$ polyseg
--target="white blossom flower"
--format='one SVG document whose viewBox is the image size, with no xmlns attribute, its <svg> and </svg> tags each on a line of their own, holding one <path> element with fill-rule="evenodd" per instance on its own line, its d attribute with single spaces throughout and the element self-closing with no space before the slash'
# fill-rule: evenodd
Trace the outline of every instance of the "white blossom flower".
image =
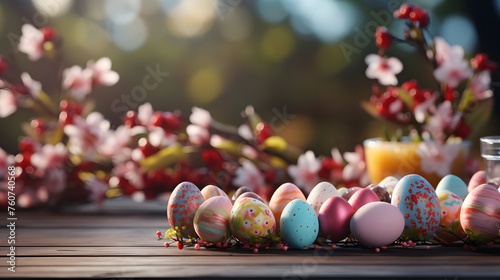
<svg viewBox="0 0 500 280">
<path fill-rule="evenodd" d="M 112 157 L 116 155 L 121 153 L 127 146 L 129 142 L 131 134 L 131 129 L 125 126 L 126 125 L 121 125 L 113 131 L 110 131 L 105 138 L 102 143 L 98 148 L 99 152 L 105 156 Z"/>
<path fill-rule="evenodd" d="M 110 59 L 107 57 L 103 57 L 95 62 L 91 60 L 87 64 L 87 69 L 91 70 L 93 80 L 96 85 L 100 85 L 111 86 L 115 84 L 119 81 L 119 74 L 111 69 L 112 64 Z"/>
<path fill-rule="evenodd" d="M 458 45 L 451 47 L 444 39 L 440 37 L 436 37 L 434 41 L 436 49 L 436 61 L 438 65 L 441 65 L 447 61 L 459 61 L 463 60 L 464 55 L 464 51 L 462 47 Z"/>
<path fill-rule="evenodd" d="M 483 100 L 489 98 L 493 96 L 493 92 L 490 89 L 491 80 L 491 76 L 490 71 L 485 70 L 473 76 L 473 77 L 471 81 L 471 90 L 474 96 L 477 100 Z"/>
<path fill-rule="evenodd" d="M 264 176 L 260 170 L 255 166 L 255 164 L 248 160 L 243 160 L 240 167 L 237 168 L 235 172 L 235 176 L 232 181 L 234 185 L 239 186 L 245 186 L 255 191 L 265 185 L 265 180 Z"/>
<path fill-rule="evenodd" d="M 212 119 L 211 116 L 210 112 L 204 109 L 198 108 L 200 107 L 193 107 L 192 109 L 192 113 L 189 118 L 190 122 L 195 125 L 198 125 L 202 127 L 207 128 L 209 127 Z"/>
<path fill-rule="evenodd" d="M 33 25 L 29 24 L 24 24 L 22 27 L 22 35 L 21 35 L 18 47 L 19 51 L 27 54 L 29 59 L 33 61 L 39 60 L 43 54 L 43 50 L 44 36 L 41 30 L 37 29 Z"/>
<path fill-rule="evenodd" d="M 365 57 L 365 61 L 368 66 L 365 73 L 368 78 L 374 79 L 378 79 L 379 83 L 383 85 L 397 85 L 398 81 L 395 75 L 401 72 L 403 68 L 403 66 L 400 60 L 394 57 L 388 58 L 384 58 L 376 54 L 371 54 Z"/>
<path fill-rule="evenodd" d="M 293 178 L 295 183 L 299 186 L 305 188 L 307 192 L 310 192 L 315 185 L 319 182 L 318 172 L 321 166 L 320 160 L 315 156 L 314 152 L 309 150 L 304 154 L 300 155 L 298 159 L 297 165 L 289 165 L 288 170 L 289 175 Z"/>
<path fill-rule="evenodd" d="M 189 139 L 192 143 L 196 145 L 200 145 L 209 141 L 210 141 L 210 134 L 208 130 L 204 127 L 197 125 L 191 124 L 186 127 L 186 132 L 188 135 Z"/>
<path fill-rule="evenodd" d="M 362 187 L 367 186 L 370 182 L 366 168 L 366 165 L 364 157 L 363 149 L 360 145 L 355 147 L 355 152 L 344 152 L 344 158 L 347 163 L 343 170 L 343 176 L 344 180 L 348 181 L 357 180 Z"/>
<path fill-rule="evenodd" d="M 434 77 L 439 81 L 445 83 L 454 88 L 458 86 L 461 81 L 468 78 L 473 74 L 472 70 L 469 66 L 468 62 L 464 60 L 455 60 L 451 59 L 447 60 L 434 70 Z"/>
<path fill-rule="evenodd" d="M 31 96 L 36 97 L 38 97 L 41 91 L 42 85 L 41 87 L 41 83 L 35 80 L 33 80 L 29 74 L 25 72 L 24 71 L 21 75 L 21 79 L 23 83 L 23 84 L 26 88 Z"/>
<path fill-rule="evenodd" d="M 46 191 L 46 194 L 39 192 L 37 193 L 40 200 L 43 201 L 47 201 L 52 195 L 52 197 L 62 192 L 66 185 L 66 180 L 67 176 L 65 170 L 60 167 L 56 168 L 51 168 L 46 171 L 43 179 L 40 184 L 39 188 Z M 41 197 L 46 195 L 46 199 Z"/>
<path fill-rule="evenodd" d="M 420 123 L 424 123 L 427 113 L 435 111 L 435 103 L 437 96 L 436 94 L 433 94 L 423 102 L 414 107 L 414 114 L 416 121 Z"/>
<path fill-rule="evenodd" d="M 15 96 L 10 90 L 4 89 L 0 89 L 0 117 L 3 118 L 7 117 L 16 112 L 17 108 L 17 101 Z"/>
<path fill-rule="evenodd" d="M 426 141 L 420 143 L 417 149 L 417 153 L 421 159 L 421 170 L 425 172 L 431 173 L 435 173 L 441 177 L 442 177 L 450 173 L 452 163 L 457 156 L 460 150 L 460 143 L 451 143 L 441 144 L 437 142 L 431 141 Z"/>
<path fill-rule="evenodd" d="M 46 170 L 53 169 L 62 168 L 62 167 L 67 155 L 67 151 L 66 146 L 62 143 L 58 143 L 55 145 L 49 144 L 45 144 L 40 150 L 32 155 L 31 159 L 31 163 L 43 174 L 44 174 Z"/>
<path fill-rule="evenodd" d="M 89 69 L 82 69 L 80 66 L 76 65 L 63 70 L 63 78 L 62 85 L 63 89 L 68 89 L 71 97 L 78 101 L 84 100 L 87 95 L 91 92 L 92 88 L 92 71 Z"/>
<path fill-rule="evenodd" d="M 78 116 L 75 117 L 74 124 L 69 124 L 64 127 L 64 132 L 69 138 L 69 151 L 74 154 L 82 155 L 89 159 L 93 157 L 96 153 L 98 148 L 109 134 L 108 133 L 110 125 L 109 121 L 105 120 L 103 116 L 98 112 L 93 112 L 84 119 Z"/>
<path fill-rule="evenodd" d="M 439 105 L 435 113 L 429 118 L 427 123 L 424 128 L 432 137 L 436 141 L 440 142 L 444 141 L 445 134 L 444 131 L 450 128 L 452 123 L 454 119 L 452 105 L 450 101 L 445 101 Z"/>
</svg>

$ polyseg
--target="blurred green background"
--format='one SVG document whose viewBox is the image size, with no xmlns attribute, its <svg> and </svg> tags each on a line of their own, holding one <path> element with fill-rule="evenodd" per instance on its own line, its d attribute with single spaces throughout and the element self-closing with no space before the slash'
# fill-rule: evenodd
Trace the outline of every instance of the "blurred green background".
<svg viewBox="0 0 500 280">
<path fill-rule="evenodd" d="M 272 121 L 276 130 L 292 144 L 304 149 L 313 149 L 317 155 L 329 155 L 332 147 L 338 147 L 341 152 L 352 150 L 366 138 L 382 135 L 383 124 L 369 116 L 360 106 L 360 102 L 369 98 L 373 81 L 366 79 L 364 57 L 377 51 L 372 36 L 377 25 L 387 25 L 393 34 L 402 35 L 404 23 L 389 16 L 403 1 L 283 0 L 89 0 L 85 1 L 57 0 L 12 1 L 1 0 L 0 8 L 0 54 L 5 55 L 16 53 L 10 39 L 20 35 L 22 23 L 28 22 L 38 27 L 52 26 L 62 39 L 66 66 L 78 65 L 85 66 L 88 60 L 108 56 L 113 60 L 113 69 L 120 74 L 120 81 L 114 87 L 97 89 L 90 95 L 97 100 L 97 108 L 116 128 L 121 122 L 121 118 L 127 109 L 137 109 L 138 103 L 151 102 L 156 110 L 179 110 L 188 117 L 192 106 L 198 106 L 209 110 L 214 118 L 222 122 L 238 125 L 242 122 L 241 113 L 247 105 L 252 105 L 265 120 Z M 461 44 L 469 58 L 479 51 L 487 53 L 493 60 L 500 61 L 499 28 L 500 1 L 415 1 L 407 1 L 428 9 L 431 16 L 431 33 L 445 38 L 451 45 Z M 398 77 L 401 82 L 415 77 L 422 86 L 432 86 L 432 81 L 428 66 L 410 47 L 398 45 L 390 49 L 389 54 L 400 58 L 405 68 Z M 8 118 L 0 120 L 2 131 L 0 146 L 11 153 L 16 153 L 18 139 L 22 133 L 20 124 L 29 120 L 33 113 L 22 109 Z M 17 53 L 19 69 L 29 72 L 34 79 L 42 82 L 44 90 L 50 94 L 56 87 L 54 69 L 45 58 L 33 64 L 23 53 Z M 126 105 L 123 98 L 130 96 L 134 87 L 142 85 L 148 67 L 170 73 L 153 89 L 147 91 L 147 95 Z M 492 85 L 496 93 L 496 110 L 487 125 L 472 139 L 478 151 L 478 136 L 489 134 L 500 135 L 498 86 L 499 76 L 496 72 L 492 77 Z"/>
</svg>

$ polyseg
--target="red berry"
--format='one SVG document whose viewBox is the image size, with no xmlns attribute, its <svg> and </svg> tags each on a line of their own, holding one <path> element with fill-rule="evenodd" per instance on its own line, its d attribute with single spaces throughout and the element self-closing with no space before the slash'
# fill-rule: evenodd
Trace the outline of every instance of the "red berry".
<svg viewBox="0 0 500 280">
<path fill-rule="evenodd" d="M 253 251 L 254 254 L 257 254 L 259 250 L 258 248 L 254 248 Z"/>
<path fill-rule="evenodd" d="M 390 120 L 394 120 L 398 117 L 396 116 L 401 113 L 404 107 L 404 102 L 400 99 L 396 90 L 389 89 L 386 93 L 383 94 L 379 101 L 376 105 L 376 109 L 381 116 Z"/>
<path fill-rule="evenodd" d="M 164 242 L 164 247 L 167 248 L 168 248 L 170 244 L 168 242 Z"/>
<path fill-rule="evenodd" d="M 272 183 L 273 183 L 276 177 L 276 172 L 273 170 L 267 170 L 265 173 L 265 182 Z"/>
<path fill-rule="evenodd" d="M 198 251 L 198 249 L 199 251 L 201 247 L 200 244 L 195 244 L 194 247 L 194 249 Z"/>
<path fill-rule="evenodd" d="M 138 142 L 139 148 L 145 157 L 151 156 L 152 155 L 159 151 L 159 148 L 154 146 L 145 138 L 141 138 Z"/>
<path fill-rule="evenodd" d="M 182 242 L 178 241 L 177 243 L 177 247 L 180 251 L 181 250 L 184 248 L 184 244 Z"/>
<path fill-rule="evenodd" d="M 27 95 L 29 94 L 29 90 L 22 84 L 15 84 L 10 87 L 12 92 L 17 93 L 21 95 Z"/>
<path fill-rule="evenodd" d="M 158 230 L 156 233 L 157 237 L 160 238 L 162 234 L 161 231 Z"/>
<path fill-rule="evenodd" d="M 378 47 L 381 48 L 387 49 L 391 44 L 392 42 L 392 37 L 388 32 L 387 28 L 385 27 L 379 26 L 376 31 L 374 35 L 375 37 L 375 42 Z"/>
<path fill-rule="evenodd" d="M 2 57 L 0 57 L 0 75 L 3 75 L 8 69 L 8 64 L 6 60 Z"/>
<path fill-rule="evenodd" d="M 224 162 L 224 160 L 220 152 L 213 148 L 209 148 L 202 151 L 201 155 L 204 162 L 207 167 L 213 170 L 218 170 L 222 169 L 222 166 Z"/>
<path fill-rule="evenodd" d="M 257 124 L 256 129 L 257 142 L 260 144 L 264 142 L 265 140 L 274 135 L 274 132 L 270 124 L 266 122 L 261 122 Z"/>
<path fill-rule="evenodd" d="M 123 119 L 123 123 L 124 123 L 126 127 L 130 128 L 134 127 L 139 124 L 138 119 L 137 113 L 135 111 L 131 110 L 129 110 Z"/>
<path fill-rule="evenodd" d="M 424 10 L 418 7 L 413 7 L 413 8 L 409 15 L 410 20 L 414 23 L 418 24 L 418 27 L 423 28 L 427 27 L 429 25 L 430 19 L 429 14 Z"/>
<path fill-rule="evenodd" d="M 471 127 L 465 122 L 463 118 L 462 118 L 457 124 L 453 133 L 455 136 L 460 137 L 464 139 L 468 137 L 472 131 Z"/>
<path fill-rule="evenodd" d="M 165 131 L 173 133 L 174 132 L 178 131 L 181 127 L 182 121 L 179 115 L 170 112 L 166 112 L 163 116 L 164 120 L 164 124 L 163 129 L 164 127 Z"/>
<path fill-rule="evenodd" d="M 413 10 L 413 6 L 408 4 L 402 4 L 399 9 L 394 12 L 394 17 L 402 19 L 406 19 L 410 17 L 409 16 L 412 10 Z"/>
<path fill-rule="evenodd" d="M 401 88 L 406 91 L 409 92 L 411 92 L 413 90 L 418 90 L 418 85 L 416 80 L 409 80 L 401 85 Z"/>
<path fill-rule="evenodd" d="M 155 112 L 151 118 L 151 123 L 153 126 L 162 127 L 164 126 L 164 120 L 163 116 L 161 112 Z"/>
<path fill-rule="evenodd" d="M 476 69 L 480 71 L 485 70 L 494 71 L 497 67 L 497 63 L 490 61 L 488 55 L 483 53 L 479 53 L 473 58 L 472 58 L 470 62 L 473 69 Z"/>
<path fill-rule="evenodd" d="M 55 37 L 55 32 L 53 28 L 49 27 L 44 27 L 40 29 L 44 37 L 44 41 L 52 41 Z"/>
<path fill-rule="evenodd" d="M 26 137 L 23 137 L 20 141 L 18 145 L 19 150 L 24 154 L 31 154 L 35 152 L 36 152 L 37 144 L 37 143 L 34 139 Z"/>
</svg>

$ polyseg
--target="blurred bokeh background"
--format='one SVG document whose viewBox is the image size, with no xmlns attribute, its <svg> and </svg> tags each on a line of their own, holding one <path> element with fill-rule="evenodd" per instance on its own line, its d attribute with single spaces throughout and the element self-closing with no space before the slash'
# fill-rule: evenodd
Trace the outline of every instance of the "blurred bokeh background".
<svg viewBox="0 0 500 280">
<path fill-rule="evenodd" d="M 382 135 L 383 125 L 365 112 L 360 105 L 361 100 L 368 100 L 373 82 L 365 77 L 365 56 L 376 51 L 372 35 L 377 25 L 387 25 L 393 34 L 402 34 L 404 23 L 389 16 L 404 1 L 366 0 L 353 1 L 339 0 L 130 0 L 48 0 L 16 1 L 2 0 L 0 6 L 0 53 L 7 56 L 16 52 L 11 39 L 20 35 L 22 23 L 28 22 L 38 27 L 52 26 L 63 40 L 64 62 L 68 67 L 76 64 L 84 67 L 88 60 L 108 56 L 113 60 L 113 69 L 120 74 L 120 82 L 111 88 L 99 88 L 91 94 L 97 101 L 96 107 L 115 127 L 121 123 L 121 118 L 127 109 L 136 109 L 140 103 L 151 102 L 156 110 L 179 110 L 187 117 L 193 105 L 209 110 L 216 120 L 238 126 L 242 122 L 241 113 L 247 105 L 252 105 L 265 120 L 272 121 L 278 134 L 283 136 L 292 144 L 304 149 L 313 149 L 317 155 L 329 155 L 332 147 L 338 147 L 342 151 L 351 151 L 366 138 Z M 499 29 L 500 1 L 464 1 L 417 0 L 408 2 L 427 8 L 431 16 L 431 34 L 444 37 L 451 45 L 458 44 L 463 45 L 468 59 L 478 52 L 486 52 L 492 60 L 500 62 Z M 431 74 L 424 61 L 410 47 L 398 45 L 390 49 L 389 54 L 400 58 L 405 68 L 398 77 L 401 82 L 415 77 L 422 86 L 432 86 Z M 31 112 L 21 110 L 6 119 L 0 119 L 1 135 L 0 146 L 10 153 L 16 153 L 18 139 L 22 134 L 20 124 L 30 120 Z M 30 62 L 24 54 L 18 53 L 16 57 L 20 68 L 30 73 L 35 80 L 42 81 L 44 90 L 49 93 L 56 88 L 54 71 L 48 61 Z M 490 134 L 500 135 L 499 90 L 500 80 L 498 71 L 492 75 L 492 85 L 496 94 L 495 111 L 490 120 L 472 140 L 478 151 L 478 136 Z M 149 74 L 148 69 L 158 69 L 162 72 L 168 72 L 168 76 L 159 79 L 156 87 L 147 90 L 146 95 L 126 101 L 135 87 L 143 85 L 143 78 Z"/>
</svg>

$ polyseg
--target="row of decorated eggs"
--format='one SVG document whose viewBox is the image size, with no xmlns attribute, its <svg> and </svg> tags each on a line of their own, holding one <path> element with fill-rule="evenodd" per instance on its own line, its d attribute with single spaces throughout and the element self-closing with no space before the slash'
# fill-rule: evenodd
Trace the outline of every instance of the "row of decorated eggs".
<svg viewBox="0 0 500 280">
<path fill-rule="evenodd" d="M 470 195 L 464 182 L 458 177 L 451 175 L 444 177 L 435 190 L 422 176 L 412 174 L 404 177 L 400 180 L 389 178 L 370 188 L 360 188 L 346 192 L 326 182 L 322 182 L 312 189 L 307 199 L 299 188 L 291 183 L 285 183 L 276 190 L 267 205 L 259 196 L 248 189 L 235 192 L 233 203 L 220 188 L 210 185 L 200 190 L 194 185 L 188 182 L 180 183 L 171 195 L 167 208 L 168 219 L 171 226 L 183 228 L 183 235 L 192 237 L 195 233 L 206 241 L 213 243 L 227 239 L 231 234 L 244 243 L 258 243 L 274 232 L 278 232 L 290 246 L 301 248 L 311 245 L 320 233 L 334 242 L 342 240 L 351 234 L 362 244 L 369 246 L 383 246 L 391 243 L 400 237 L 415 240 L 429 239 L 433 236 L 444 242 L 452 242 L 465 236 L 466 232 L 473 241 L 484 242 L 495 239 L 494 232 L 498 235 L 499 218 L 492 209 L 500 209 L 499 200 L 490 193 L 485 197 L 484 192 L 490 192 L 494 188 L 499 197 L 500 193 L 494 187 L 479 187 Z M 477 203 L 487 205 L 478 209 Z M 488 204 L 496 204 L 493 208 Z"/>
</svg>

